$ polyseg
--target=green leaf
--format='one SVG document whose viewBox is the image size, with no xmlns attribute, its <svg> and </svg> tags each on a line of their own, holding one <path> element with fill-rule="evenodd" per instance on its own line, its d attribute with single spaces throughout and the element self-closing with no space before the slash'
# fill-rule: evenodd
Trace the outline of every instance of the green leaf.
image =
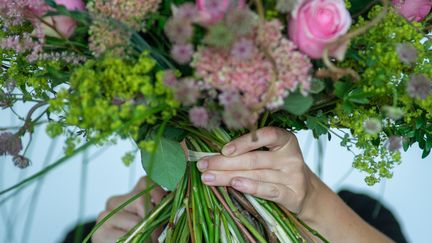
<svg viewBox="0 0 432 243">
<path fill-rule="evenodd" d="M 357 88 L 348 93 L 346 99 L 354 103 L 361 104 L 368 104 L 369 102 L 368 97 L 369 95 L 364 92 L 361 88 Z"/>
<path fill-rule="evenodd" d="M 183 150 L 180 144 L 176 141 L 172 140 L 162 137 L 160 137 L 156 143 L 156 151 L 154 151 L 154 154 L 150 152 L 142 150 L 141 153 L 142 164 L 146 171 L 148 176 L 155 182 L 160 185 L 172 191 L 176 188 L 177 184 L 184 175 L 186 169 L 186 165 L 187 161 Z M 154 161 L 153 165 L 150 164 Z"/>
<path fill-rule="evenodd" d="M 169 126 L 165 128 L 163 135 L 163 137 L 167 138 L 167 139 L 175 141 L 180 142 L 186 137 L 187 133 L 185 130 L 178 128 Z"/>
<path fill-rule="evenodd" d="M 320 136 L 325 134 L 328 133 L 329 127 L 322 118 L 323 117 L 317 116 L 318 117 L 308 116 L 306 122 L 307 125 L 309 129 L 311 129 L 313 132 L 314 137 L 317 138 Z"/>
<path fill-rule="evenodd" d="M 430 149 L 428 150 L 424 150 L 422 155 L 422 159 L 424 159 L 429 156 L 429 155 L 431 151 Z"/>
<path fill-rule="evenodd" d="M 286 98 L 284 102 L 284 106 L 285 110 L 294 115 L 300 116 L 301 115 L 305 114 L 312 106 L 314 102 L 313 98 L 310 96 L 303 96 L 302 94 L 298 93 L 294 93 L 292 94 L 291 94 Z"/>
<path fill-rule="evenodd" d="M 319 79 L 313 78 L 315 79 L 312 79 L 311 87 L 309 92 L 312 94 L 318 94 L 324 90 L 325 89 L 325 85 L 324 81 L 323 81 Z"/>
<path fill-rule="evenodd" d="M 344 98 L 351 88 L 352 86 L 351 84 L 342 82 L 341 81 L 337 81 L 335 84 L 335 95 L 340 98 Z"/>
<path fill-rule="evenodd" d="M 370 6 L 371 2 L 375 1 L 373 0 L 350 0 L 351 6 L 351 7 L 349 10 L 351 14 L 352 15 L 356 15 L 366 10 L 367 7 Z"/>
</svg>

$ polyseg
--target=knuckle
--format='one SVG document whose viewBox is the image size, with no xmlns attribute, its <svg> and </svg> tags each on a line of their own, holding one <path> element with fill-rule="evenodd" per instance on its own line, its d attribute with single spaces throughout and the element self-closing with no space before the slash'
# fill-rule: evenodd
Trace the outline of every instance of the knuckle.
<svg viewBox="0 0 432 243">
<path fill-rule="evenodd" d="M 262 132 L 264 137 L 265 136 L 266 136 L 270 138 L 276 138 L 279 134 L 280 130 L 278 128 L 272 127 L 268 127 L 264 128 Z"/>
<path fill-rule="evenodd" d="M 255 170 L 257 168 L 258 158 L 257 153 L 250 153 L 249 158 L 248 169 L 251 170 Z"/>
<path fill-rule="evenodd" d="M 252 174 L 252 178 L 256 181 L 260 183 L 261 181 L 262 183 L 262 174 L 258 171 L 253 171 Z"/>
<path fill-rule="evenodd" d="M 276 200 L 280 198 L 281 192 L 280 194 L 280 190 L 277 186 L 273 185 L 270 185 L 268 192 L 269 193 L 269 197 L 272 199 Z"/>
<path fill-rule="evenodd" d="M 112 197 L 108 199 L 106 203 L 106 209 L 110 209 L 115 208 L 115 202 L 117 198 L 118 197 Z"/>
<path fill-rule="evenodd" d="M 97 218 L 96 221 L 98 223 L 104 219 L 108 214 L 108 212 L 106 211 L 104 211 L 100 213 Z"/>
</svg>

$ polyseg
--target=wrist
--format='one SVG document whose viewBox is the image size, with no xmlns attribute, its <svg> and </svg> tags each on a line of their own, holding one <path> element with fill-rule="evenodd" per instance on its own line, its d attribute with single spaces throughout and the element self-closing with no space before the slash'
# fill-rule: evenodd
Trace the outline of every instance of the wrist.
<svg viewBox="0 0 432 243">
<path fill-rule="evenodd" d="M 319 220 L 322 219 L 323 215 L 320 215 L 325 211 L 324 207 L 328 204 L 332 197 L 338 196 L 320 180 L 313 172 L 309 170 L 310 177 L 308 189 L 301 211 L 296 215 L 303 221 L 307 224 L 311 226 L 316 226 L 320 223 Z"/>
</svg>

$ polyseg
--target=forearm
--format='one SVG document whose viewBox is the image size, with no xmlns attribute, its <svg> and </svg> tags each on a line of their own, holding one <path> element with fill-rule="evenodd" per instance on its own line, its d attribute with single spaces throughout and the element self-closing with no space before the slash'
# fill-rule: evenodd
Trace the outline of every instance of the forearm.
<svg viewBox="0 0 432 243">
<path fill-rule="evenodd" d="M 309 197 L 305 203 L 303 211 L 298 216 L 310 226 L 322 234 L 327 239 L 331 242 L 393 242 L 393 241 L 371 226 L 361 218 L 349 207 L 344 203 L 340 197 L 329 188 L 317 177 L 314 174 L 312 177 Z"/>
</svg>

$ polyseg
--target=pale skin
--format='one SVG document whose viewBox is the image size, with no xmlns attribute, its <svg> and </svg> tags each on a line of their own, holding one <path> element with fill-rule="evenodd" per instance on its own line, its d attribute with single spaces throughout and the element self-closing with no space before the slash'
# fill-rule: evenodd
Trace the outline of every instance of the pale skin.
<svg viewBox="0 0 432 243">
<path fill-rule="evenodd" d="M 245 135 L 225 145 L 222 151 L 222 155 L 204 158 L 196 164 L 202 175 L 202 182 L 210 186 L 231 186 L 237 190 L 246 193 L 278 203 L 292 212 L 297 213 L 299 218 L 318 231 L 331 242 L 394 242 L 364 221 L 353 211 L 310 170 L 305 163 L 297 139 L 294 134 L 282 129 L 269 127 L 257 130 L 258 141 L 253 142 L 250 134 Z M 143 215 L 143 201 L 136 201 L 118 216 L 107 222 L 93 238 L 93 242 L 98 243 L 113 242 L 128 230 L 132 228 Z M 106 211 L 101 214 L 98 220 L 112 210 L 114 206 L 119 204 L 146 187 L 138 183 L 137 190 L 123 196 L 111 198 L 108 202 Z M 153 200 L 157 202 L 163 195 L 163 189 L 157 188 L 152 194 Z M 258 150 L 266 147 L 268 151 Z"/>
</svg>

